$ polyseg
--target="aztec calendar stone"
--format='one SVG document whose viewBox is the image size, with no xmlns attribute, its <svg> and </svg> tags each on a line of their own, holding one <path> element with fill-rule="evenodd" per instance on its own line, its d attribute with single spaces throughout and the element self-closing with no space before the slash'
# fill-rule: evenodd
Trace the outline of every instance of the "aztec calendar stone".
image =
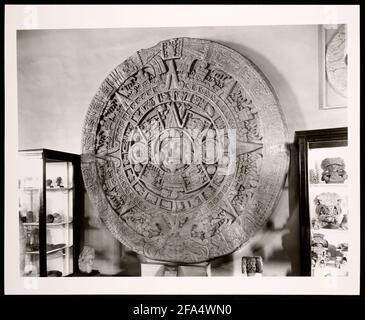
<svg viewBox="0 0 365 320">
<path fill-rule="evenodd" d="M 188 264 L 202 262 L 234 252 L 246 242 L 265 224 L 278 200 L 285 178 L 288 164 L 287 139 L 287 130 L 278 101 L 270 85 L 255 65 L 242 55 L 227 47 L 211 41 L 188 38 L 176 38 L 161 42 L 148 49 L 142 49 L 124 61 L 111 72 L 100 86 L 89 107 L 83 127 L 82 170 L 86 189 L 102 220 L 113 235 L 127 247 L 150 259 Z"/>
</svg>

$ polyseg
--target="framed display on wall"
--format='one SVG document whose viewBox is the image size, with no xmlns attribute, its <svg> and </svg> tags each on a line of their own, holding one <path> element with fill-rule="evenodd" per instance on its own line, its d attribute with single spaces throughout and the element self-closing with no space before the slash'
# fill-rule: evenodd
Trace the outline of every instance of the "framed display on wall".
<svg viewBox="0 0 365 320">
<path fill-rule="evenodd" d="M 79 155 L 45 149 L 25 150 L 19 151 L 19 174 L 18 181 L 19 201 L 20 245 L 21 249 L 20 260 L 20 272 L 22 276 L 44 277 L 49 276 L 68 276 L 78 271 L 78 261 L 80 237 L 79 232 L 80 228 L 79 223 L 82 210 L 83 195 Z"/>
<path fill-rule="evenodd" d="M 346 168 L 349 158 L 348 152 L 347 127 L 329 129 L 301 131 L 295 132 L 295 144 L 298 152 L 299 184 L 299 208 L 301 227 L 300 234 L 301 238 L 302 266 L 302 274 L 306 276 L 348 276 L 348 268 L 349 232 L 348 225 L 349 214 L 348 205 L 348 176 Z"/>
<path fill-rule="evenodd" d="M 347 67 L 348 63 L 347 46 L 347 26 L 343 24 L 336 25 L 319 25 L 319 53 L 320 105 L 321 109 L 343 108 L 347 106 L 347 78 L 348 74 Z"/>
</svg>

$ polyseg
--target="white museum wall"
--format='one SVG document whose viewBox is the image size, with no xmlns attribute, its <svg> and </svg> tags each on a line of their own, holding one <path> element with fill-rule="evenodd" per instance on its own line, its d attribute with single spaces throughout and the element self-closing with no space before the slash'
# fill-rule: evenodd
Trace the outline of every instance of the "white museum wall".
<svg viewBox="0 0 365 320">
<path fill-rule="evenodd" d="M 18 31 L 17 53 L 18 63 L 19 149 L 47 148 L 80 154 L 82 124 L 91 99 L 106 76 L 122 61 L 141 48 L 147 48 L 164 39 L 183 36 L 201 38 L 217 41 L 238 51 L 253 61 L 266 76 L 277 94 L 287 121 L 289 133 L 289 143 L 293 142 L 294 131 L 347 126 L 347 112 L 346 108 L 322 110 L 319 106 L 319 83 L 318 26 L 314 25 L 296 26 L 230 27 L 140 29 L 113 29 Z M 295 172 L 289 171 L 289 178 L 283 190 L 282 196 L 268 226 L 258 233 L 246 246 L 229 256 L 218 259 L 212 263 L 212 275 L 240 275 L 240 260 L 243 255 L 262 255 L 264 259 L 264 274 L 274 276 L 299 275 L 300 261 L 299 222 Z M 119 244 L 98 220 L 97 214 L 86 196 L 83 243 L 95 247 L 97 255 L 95 266 L 101 273 L 114 274 L 125 271 L 136 259 Z M 290 168 L 294 167 L 292 162 Z"/>
</svg>

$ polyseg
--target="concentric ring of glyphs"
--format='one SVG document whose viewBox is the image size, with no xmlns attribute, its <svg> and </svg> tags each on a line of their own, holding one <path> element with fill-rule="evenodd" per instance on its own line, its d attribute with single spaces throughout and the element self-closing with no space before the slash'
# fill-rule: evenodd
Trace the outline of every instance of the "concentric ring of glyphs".
<svg viewBox="0 0 365 320">
<path fill-rule="evenodd" d="M 236 52 L 220 44 L 205 40 L 186 38 L 177 38 L 163 41 L 151 48 L 139 51 L 120 65 L 108 76 L 91 102 L 83 127 L 83 142 L 82 169 L 86 188 L 97 209 L 102 220 L 117 239 L 137 252 L 153 259 L 186 263 L 205 261 L 232 252 L 244 243 L 265 223 L 278 199 L 285 176 L 288 162 L 286 127 L 275 94 L 264 77 L 251 62 Z"/>
</svg>

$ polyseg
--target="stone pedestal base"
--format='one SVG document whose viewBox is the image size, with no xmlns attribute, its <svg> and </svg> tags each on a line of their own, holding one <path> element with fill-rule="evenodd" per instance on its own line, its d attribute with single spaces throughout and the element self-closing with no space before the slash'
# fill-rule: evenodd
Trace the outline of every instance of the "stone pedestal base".
<svg viewBox="0 0 365 320">
<path fill-rule="evenodd" d="M 174 277 L 193 276 L 199 276 L 203 277 L 210 276 L 210 263 L 205 263 L 190 265 L 179 265 L 162 262 L 154 262 L 150 261 L 152 262 L 141 263 L 141 277 L 152 277 L 157 276 L 166 277 L 170 276 Z"/>
</svg>

